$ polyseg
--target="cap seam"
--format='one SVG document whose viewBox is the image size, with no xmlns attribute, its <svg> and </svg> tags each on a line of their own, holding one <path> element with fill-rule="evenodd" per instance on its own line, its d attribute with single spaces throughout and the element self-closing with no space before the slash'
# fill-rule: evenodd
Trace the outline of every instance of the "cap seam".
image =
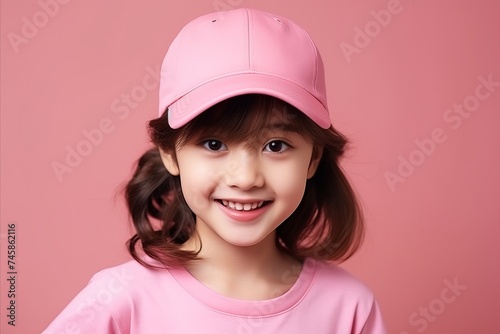
<svg viewBox="0 0 500 334">
<path fill-rule="evenodd" d="M 246 19 L 246 27 L 244 24 L 244 30 L 245 28 L 247 29 L 243 32 L 247 34 L 243 37 L 245 38 L 246 37 L 247 42 L 246 63 L 248 69 L 252 68 L 251 63 L 252 65 L 252 60 L 251 53 L 253 49 L 251 46 L 251 41 L 252 35 L 251 37 L 250 21 L 252 18 L 248 9 L 245 9 Z"/>
<path fill-rule="evenodd" d="M 315 91 L 318 92 L 317 87 L 318 79 L 319 63 L 318 59 L 319 55 L 318 56 L 318 51 L 313 41 L 311 36 L 307 33 L 305 33 L 305 37 L 306 36 L 313 51 L 315 56 L 314 58 L 315 64 L 315 70 L 313 74 L 314 77 L 313 78 L 312 87 L 314 87 Z"/>
</svg>

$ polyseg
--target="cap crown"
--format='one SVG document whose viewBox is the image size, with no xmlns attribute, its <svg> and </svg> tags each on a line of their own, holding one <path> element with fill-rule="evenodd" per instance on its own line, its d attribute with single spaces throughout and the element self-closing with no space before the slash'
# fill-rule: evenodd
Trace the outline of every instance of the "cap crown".
<svg viewBox="0 0 500 334">
<path fill-rule="evenodd" d="M 329 123 L 323 63 L 316 47 L 307 33 L 292 21 L 269 13 L 252 9 L 244 8 L 204 15 L 187 24 L 173 41 L 164 60 L 161 74 L 160 97 L 160 115 L 168 107 L 177 102 L 169 121 L 177 125 L 189 121 L 204 110 L 193 111 L 189 106 L 195 98 L 209 99 L 211 106 L 223 99 L 243 93 L 266 93 L 283 99 L 302 110 L 303 106 L 288 100 L 282 95 L 293 95 L 295 89 L 303 90 L 320 103 L 327 119 L 322 121 Z M 214 85 L 217 96 L 209 97 L 209 92 L 205 92 L 199 96 L 190 93 L 207 84 Z M 226 80 L 227 95 L 219 84 L 216 90 L 214 81 Z M 276 88 L 277 93 L 273 94 L 273 84 Z M 199 107 L 195 100 L 194 105 Z"/>
</svg>

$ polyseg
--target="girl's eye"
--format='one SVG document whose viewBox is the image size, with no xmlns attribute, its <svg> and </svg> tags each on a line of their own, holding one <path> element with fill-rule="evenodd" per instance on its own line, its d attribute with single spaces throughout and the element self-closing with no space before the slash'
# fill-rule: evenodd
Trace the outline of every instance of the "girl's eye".
<svg viewBox="0 0 500 334">
<path fill-rule="evenodd" d="M 227 148 L 225 144 L 218 140 L 212 139 L 210 139 L 203 142 L 203 146 L 207 149 L 211 151 L 220 151 L 227 150 Z"/>
<path fill-rule="evenodd" d="M 269 142 L 265 147 L 265 150 L 270 152 L 277 153 L 281 153 L 285 151 L 291 147 L 284 142 L 279 140 Z"/>
</svg>

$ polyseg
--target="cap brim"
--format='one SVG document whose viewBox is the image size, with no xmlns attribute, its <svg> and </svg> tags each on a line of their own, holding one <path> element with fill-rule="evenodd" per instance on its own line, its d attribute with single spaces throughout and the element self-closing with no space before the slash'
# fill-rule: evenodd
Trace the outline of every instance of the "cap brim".
<svg viewBox="0 0 500 334">
<path fill-rule="evenodd" d="M 264 94 L 278 98 L 292 105 L 301 111 L 318 125 L 325 129 L 330 127 L 331 122 L 327 108 L 311 94 L 301 87 L 285 79 L 267 74 L 251 73 L 243 73 L 228 76 L 208 82 L 186 94 L 169 106 L 161 106 L 163 111 L 168 107 L 169 113 L 169 125 L 173 128 L 179 128 L 186 124 L 200 114 L 217 103 L 235 96 L 246 94 Z"/>
</svg>

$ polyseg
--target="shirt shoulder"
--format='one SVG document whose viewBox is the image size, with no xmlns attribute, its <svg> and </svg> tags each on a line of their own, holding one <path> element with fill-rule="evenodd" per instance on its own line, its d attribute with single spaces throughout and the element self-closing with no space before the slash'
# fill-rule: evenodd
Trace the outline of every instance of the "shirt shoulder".
<svg viewBox="0 0 500 334">
<path fill-rule="evenodd" d="M 337 292 L 349 291 L 349 294 L 353 297 L 364 299 L 370 299 L 374 298 L 373 293 L 370 288 L 368 288 L 366 284 L 345 269 L 335 264 L 322 261 L 316 261 L 316 275 L 315 284 L 320 285 L 328 290 L 333 289 Z"/>
<path fill-rule="evenodd" d="M 96 333 L 100 332 L 113 333 L 130 333 L 130 328 L 138 309 L 149 310 L 156 307 L 158 291 L 162 289 L 174 290 L 169 282 L 173 280 L 168 270 L 147 268 L 135 261 L 130 261 L 116 266 L 104 269 L 94 274 L 88 283 L 55 319 L 43 333 L 51 334 L 68 333 Z"/>
<path fill-rule="evenodd" d="M 337 265 L 321 261 L 315 261 L 315 276 L 308 297 L 316 302 L 326 317 L 331 319 L 335 319 L 336 323 L 344 328 L 349 328 L 354 333 L 386 333 L 380 307 L 372 290 L 364 283 L 346 270 Z"/>
</svg>

